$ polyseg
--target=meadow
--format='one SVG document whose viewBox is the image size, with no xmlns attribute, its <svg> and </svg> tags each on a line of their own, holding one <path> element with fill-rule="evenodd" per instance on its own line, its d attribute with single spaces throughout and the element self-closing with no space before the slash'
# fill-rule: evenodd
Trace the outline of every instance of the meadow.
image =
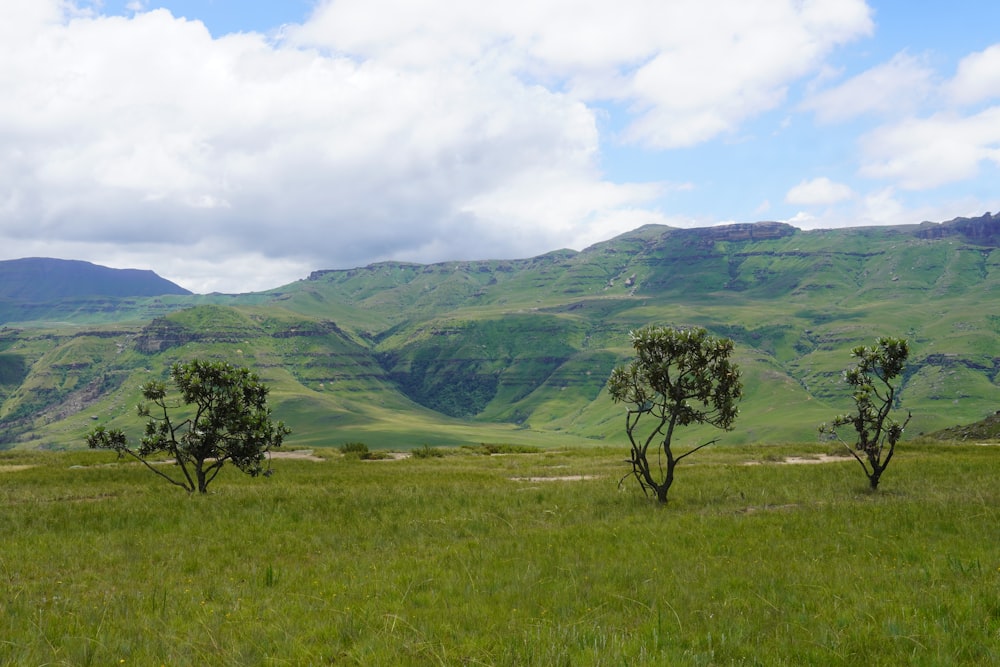
<svg viewBox="0 0 1000 667">
<path fill-rule="evenodd" d="M 682 463 L 666 508 L 645 497 L 634 481 L 617 484 L 627 470 L 624 449 L 600 446 L 557 449 L 458 447 L 420 449 L 407 459 L 370 461 L 319 447 L 315 459 L 275 459 L 271 478 L 250 479 L 229 468 L 214 483 L 208 496 L 191 496 L 107 452 L 0 451 L 0 665 L 980 665 L 1000 662 L 1000 448 L 984 446 L 904 442 L 875 494 L 854 459 L 811 465 L 782 465 L 785 456 L 817 457 L 835 450 L 826 445 L 712 446 Z"/>
</svg>

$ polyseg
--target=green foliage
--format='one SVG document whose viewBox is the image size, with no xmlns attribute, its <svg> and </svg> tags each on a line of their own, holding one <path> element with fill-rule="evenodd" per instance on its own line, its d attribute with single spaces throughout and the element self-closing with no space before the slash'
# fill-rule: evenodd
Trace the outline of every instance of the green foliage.
<svg viewBox="0 0 1000 667">
<path fill-rule="evenodd" d="M 854 413 L 837 416 L 831 423 L 820 425 L 820 431 L 842 440 L 837 429 L 844 426 L 852 426 L 857 440 L 847 448 L 861 465 L 869 480 L 871 489 L 876 490 L 882 475 L 894 455 L 896 445 L 911 417 L 910 412 L 902 423 L 893 418 L 892 411 L 896 406 L 898 386 L 893 383 L 902 373 L 909 354 L 908 342 L 902 338 L 880 337 L 873 346 L 858 346 L 852 350 L 852 356 L 858 359 L 857 364 L 844 372 L 844 380 L 851 387 L 855 409 Z"/>
<path fill-rule="evenodd" d="M 572 338 L 579 335 L 577 323 L 570 319 L 549 315 L 509 315 L 501 319 L 478 319 L 442 318 L 423 325 L 398 342 L 391 338 L 381 344 L 387 347 L 392 344 L 395 349 L 382 355 L 382 362 L 402 391 L 416 402 L 452 417 L 472 417 L 484 412 L 493 400 L 504 409 L 526 397 L 545 379 L 570 360 L 577 352 L 570 343 Z"/>
<path fill-rule="evenodd" d="M 428 443 L 422 446 L 411 450 L 410 452 L 413 457 L 422 459 L 441 458 L 445 456 L 445 453 L 443 449 L 436 447 L 431 447 Z"/>
<path fill-rule="evenodd" d="M 20 384 L 26 376 L 28 371 L 27 365 L 23 356 L 16 354 L 0 354 L 0 386 L 15 385 Z"/>
<path fill-rule="evenodd" d="M 631 446 L 632 473 L 644 491 L 651 490 L 661 503 L 666 503 L 668 491 L 674 480 L 675 467 L 679 461 L 714 441 L 702 444 L 679 455 L 675 454 L 673 441 L 675 427 L 704 424 L 729 431 L 738 413 L 737 403 L 743 394 L 739 368 L 730 359 L 734 348 L 732 340 L 712 337 L 703 329 L 682 329 L 658 326 L 648 326 L 631 333 L 630 338 L 637 357 L 630 364 L 616 368 L 608 381 L 609 393 L 614 402 L 627 404 L 626 430 Z M 665 461 L 666 469 L 655 473 L 649 461 L 650 446 Z"/>
<path fill-rule="evenodd" d="M 146 418 L 145 434 L 134 448 L 122 430 L 96 426 L 87 437 L 88 447 L 95 449 L 108 449 L 137 459 L 162 478 L 188 491 L 204 493 L 227 461 L 245 473 L 255 477 L 265 471 L 263 465 L 271 448 L 280 447 L 290 430 L 281 422 L 274 422 L 266 402 L 268 389 L 251 370 L 219 362 L 205 362 L 196 360 L 185 364 L 175 364 L 171 370 L 171 379 L 188 409 L 186 416 L 178 416 L 179 406 L 168 400 L 166 384 L 152 380 L 141 388 L 146 402 L 138 406 L 139 416 Z M 169 455 L 180 470 L 179 475 L 169 473 L 151 460 L 159 455 Z"/>
<path fill-rule="evenodd" d="M 369 449 L 366 443 L 353 441 L 345 443 L 338 448 L 342 454 L 356 454 L 360 456 L 369 453 Z"/>
<path fill-rule="evenodd" d="M 389 453 L 382 451 L 371 451 L 366 443 L 354 441 L 355 442 L 348 442 L 340 446 L 339 449 L 347 458 L 358 459 L 366 461 L 371 461 L 384 460 L 389 458 Z"/>
</svg>

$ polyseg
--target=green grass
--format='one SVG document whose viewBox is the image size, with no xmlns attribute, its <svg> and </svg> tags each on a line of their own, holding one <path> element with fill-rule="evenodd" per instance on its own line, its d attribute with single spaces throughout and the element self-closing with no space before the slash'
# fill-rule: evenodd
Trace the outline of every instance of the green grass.
<svg viewBox="0 0 1000 667">
<path fill-rule="evenodd" d="M 0 665 L 204 664 L 209 665 L 731 665 L 978 665 L 1000 661 L 1000 556 L 996 548 L 1000 518 L 1000 450 L 989 447 L 906 444 L 888 470 L 879 493 L 870 495 L 856 462 L 777 466 L 783 456 L 827 454 L 828 448 L 792 445 L 708 448 L 682 464 L 666 509 L 645 498 L 633 483 L 618 489 L 625 452 L 604 448 L 533 451 L 524 447 L 434 448 L 435 456 L 369 462 L 321 448 L 323 462 L 275 460 L 273 478 L 251 479 L 227 469 L 207 497 L 188 497 L 140 468 L 99 452 L 4 452 L 0 463 Z"/>
</svg>

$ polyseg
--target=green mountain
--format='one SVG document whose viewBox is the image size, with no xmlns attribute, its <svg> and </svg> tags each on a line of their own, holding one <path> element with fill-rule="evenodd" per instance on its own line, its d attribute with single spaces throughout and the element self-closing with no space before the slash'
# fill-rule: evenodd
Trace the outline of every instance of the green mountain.
<svg viewBox="0 0 1000 667">
<path fill-rule="evenodd" d="M 253 367 L 271 384 L 275 413 L 295 430 L 291 443 L 318 445 L 360 440 L 377 447 L 490 442 L 569 444 L 622 437 L 622 409 L 609 401 L 603 386 L 612 368 L 629 357 L 628 330 L 650 323 L 703 326 L 735 340 L 747 392 L 734 431 L 723 436 L 725 443 L 816 440 L 816 426 L 851 407 L 840 373 L 851 362 L 850 349 L 885 334 L 908 337 L 912 352 L 901 395 L 902 407 L 912 410 L 911 433 L 928 432 L 979 420 L 995 412 L 1000 368 L 1000 310 L 998 302 L 1000 215 L 983 217 L 906 226 L 807 231 L 772 222 L 694 229 L 647 226 L 578 252 L 565 249 L 530 259 L 418 264 L 387 262 L 354 269 L 316 271 L 306 279 L 266 292 L 238 295 L 184 295 L 51 301 L 0 328 L 0 446 L 79 446 L 84 433 L 96 423 L 137 429 L 134 407 L 142 381 L 162 377 L 171 362 L 199 357 L 225 360 Z"/>
</svg>

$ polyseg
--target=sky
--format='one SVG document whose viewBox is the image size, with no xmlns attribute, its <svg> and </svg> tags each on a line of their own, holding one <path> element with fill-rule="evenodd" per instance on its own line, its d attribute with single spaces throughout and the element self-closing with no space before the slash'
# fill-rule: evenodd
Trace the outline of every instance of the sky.
<svg viewBox="0 0 1000 667">
<path fill-rule="evenodd" d="M 528 257 L 564 247 L 578 250 L 649 223 L 688 228 L 776 219 L 806 229 L 943 221 L 1000 210 L 1000 3 L 992 0 L 537 0 L 1 0 L 0 5 L 0 259 L 55 257 L 154 271 L 192 291 L 238 293 L 274 288 L 303 278 L 316 269 L 347 269 L 387 260 L 421 262 Z"/>
</svg>

